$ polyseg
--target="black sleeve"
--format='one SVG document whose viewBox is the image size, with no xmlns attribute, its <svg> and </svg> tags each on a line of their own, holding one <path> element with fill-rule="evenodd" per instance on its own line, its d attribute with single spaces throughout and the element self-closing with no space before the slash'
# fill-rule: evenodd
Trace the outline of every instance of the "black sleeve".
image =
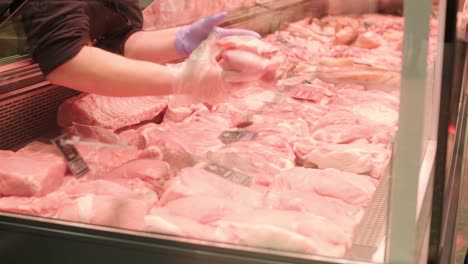
<svg viewBox="0 0 468 264">
<path fill-rule="evenodd" d="M 33 59 L 38 63 L 44 75 L 48 74 L 61 65 L 76 56 L 83 46 L 89 43 L 89 19 L 86 12 L 86 1 L 76 0 L 30 0 L 21 12 L 25 32 Z"/>
<path fill-rule="evenodd" d="M 123 54 L 125 44 L 128 38 L 134 33 L 142 30 L 143 24 L 143 15 L 138 0 L 121 0 L 117 1 L 105 0 L 101 2 L 120 18 L 105 19 L 98 22 L 96 24 L 104 25 L 106 38 L 105 40 L 97 44 L 97 46 L 111 52 L 119 54 Z M 91 15 L 92 19 L 96 15 Z"/>
</svg>

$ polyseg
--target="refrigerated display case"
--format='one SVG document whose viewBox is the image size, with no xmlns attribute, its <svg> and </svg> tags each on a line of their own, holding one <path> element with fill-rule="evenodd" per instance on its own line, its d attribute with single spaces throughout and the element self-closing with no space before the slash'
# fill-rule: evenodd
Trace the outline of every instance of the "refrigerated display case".
<svg viewBox="0 0 468 264">
<path fill-rule="evenodd" d="M 359 179 L 359 184 L 372 182 L 375 189 L 370 200 L 359 213 L 360 219 L 351 234 L 326 216 L 303 213 L 309 204 L 317 214 L 336 204 L 348 208 L 351 204 L 315 190 L 315 200 L 302 200 L 293 195 L 286 198 L 301 201 L 303 209 L 282 208 L 281 212 L 249 210 L 244 220 L 220 217 L 216 220 L 205 219 L 193 225 L 197 234 L 177 231 L 186 220 L 172 222 L 158 218 L 159 230 L 123 228 L 119 225 L 91 225 L 91 218 L 80 221 L 62 221 L 56 212 L 40 216 L 23 213 L 33 205 L 36 200 L 7 194 L 0 198 L 0 257 L 4 263 L 27 263 L 38 260 L 49 263 L 130 263 L 293 263 L 427 263 L 429 254 L 429 243 L 431 233 L 432 206 L 439 197 L 433 195 L 434 182 L 440 180 L 440 176 L 435 177 L 436 168 L 442 166 L 436 155 L 440 155 L 441 127 L 439 116 L 446 116 L 449 106 L 440 102 L 444 98 L 443 76 L 447 61 L 445 26 L 454 18 L 446 15 L 450 8 L 445 1 L 406 1 L 403 6 L 404 28 L 402 18 L 359 15 L 389 11 L 382 5 L 392 1 L 310 1 L 292 0 L 258 1 L 247 7 L 232 10 L 223 26 L 247 28 L 261 33 L 264 39 L 290 53 L 287 59 L 288 66 L 281 76 L 278 85 L 286 83 L 269 102 L 264 102 L 267 107 L 274 109 L 275 100 L 280 100 L 286 107 L 281 111 L 288 111 L 287 119 L 293 119 L 307 108 L 285 108 L 295 106 L 303 106 L 309 102 L 289 98 L 290 90 L 304 84 L 331 87 L 322 97 L 325 101 L 309 100 L 321 108 L 318 115 L 325 115 L 330 108 L 329 101 L 342 99 L 336 94 L 340 85 L 352 85 L 354 89 L 347 90 L 348 96 L 360 97 L 363 89 L 377 95 L 374 99 L 388 96 L 387 103 L 398 109 L 398 129 L 387 134 L 390 142 L 374 143 L 380 140 L 377 132 L 366 138 L 354 138 L 334 143 L 338 148 L 352 144 L 380 145 L 390 148 L 391 158 L 380 172 L 358 171 L 325 162 L 309 164 L 296 151 L 294 160 L 296 167 L 309 166 L 308 171 L 339 168 L 351 179 Z M 68 99 L 77 95 L 76 91 L 48 83 L 30 58 L 14 57 L 4 59 L 0 67 L 0 149 L 17 151 L 34 141 L 47 142 L 60 131 L 57 121 L 60 106 Z M 389 109 L 367 108 L 377 102 L 370 102 L 360 110 L 340 109 L 355 114 L 363 110 L 365 118 L 372 119 L 371 128 L 384 119 L 393 120 Z M 366 47 L 358 42 L 361 33 L 379 31 L 391 34 L 385 39 L 388 50 L 379 49 L 383 42 L 376 47 Z M 349 21 L 359 21 L 359 30 L 345 43 L 331 44 L 339 31 L 347 28 Z M 234 167 L 253 158 L 245 152 L 224 156 L 225 165 Z M 116 201 L 115 218 L 135 216 L 139 215 Z M 75 204 L 69 212 L 86 211 L 93 203 L 93 197 L 80 204 Z M 241 186 L 258 195 L 268 193 L 269 183 L 254 189 Z M 213 237 L 210 233 L 230 236 L 221 243 L 199 237 Z M 284 219 L 297 221 L 293 224 L 275 218 L 292 211 L 297 215 Z M 341 248 L 332 254 L 322 254 L 328 250 L 317 251 L 310 248 Z M 286 174 L 288 168 L 279 168 L 272 180 L 277 181 L 280 173 Z M 365 39 L 375 45 L 375 39 L 382 41 L 382 36 L 372 35 Z M 238 172 L 229 179 L 245 177 L 245 171 Z M 322 54 L 324 45 L 332 51 L 328 56 Z M 57 193 L 59 198 L 51 201 L 52 207 L 60 202 L 61 196 Z M 339 186 L 331 186 L 326 191 L 337 192 Z M 199 202 L 207 205 L 217 198 L 213 198 Z M 267 147 L 251 143 L 250 149 Z M 287 27 L 292 24 L 296 31 L 290 34 Z M 113 204 L 105 199 L 108 208 L 100 208 L 102 213 Z M 345 25 L 335 25 L 345 16 Z M 373 25 L 381 22 L 382 28 L 372 29 Z M 198 209 L 187 207 L 187 211 L 204 210 L 202 206 Z M 253 114 L 263 118 L 264 110 Z M 146 217 L 160 217 L 148 211 Z M 349 241 L 341 241 L 340 235 L 349 237 Z M 239 191 L 238 200 L 248 193 Z M 175 165 L 182 156 L 177 156 L 172 161 Z M 342 193 L 347 194 L 351 189 L 342 188 Z M 223 185 L 232 186 L 232 182 L 225 181 Z M 249 207 L 248 202 L 241 202 L 243 207 Z M 298 53 L 291 52 L 303 45 Z M 260 119 L 248 120 L 253 124 Z M 299 60 L 291 60 L 292 54 Z M 327 33 L 333 27 L 333 34 Z M 380 110 L 385 116 L 378 116 Z"/>
</svg>

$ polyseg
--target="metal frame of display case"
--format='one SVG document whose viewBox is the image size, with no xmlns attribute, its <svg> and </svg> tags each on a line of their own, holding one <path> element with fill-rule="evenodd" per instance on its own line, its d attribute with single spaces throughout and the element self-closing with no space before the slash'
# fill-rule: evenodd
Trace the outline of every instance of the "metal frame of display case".
<svg viewBox="0 0 468 264">
<path fill-rule="evenodd" d="M 436 162 L 438 120 L 439 112 L 446 110 L 446 106 L 439 106 L 441 95 L 442 53 L 431 68 L 427 68 L 427 43 L 429 36 L 429 20 L 432 9 L 431 0 L 422 1 L 406 1 L 404 11 L 405 23 L 399 130 L 394 146 L 394 155 L 392 160 L 390 184 L 390 198 L 385 259 L 386 263 L 409 263 L 424 262 L 427 256 L 428 238 L 431 215 L 432 187 L 434 181 L 438 181 L 439 177 L 434 177 L 434 167 L 440 166 Z M 0 258 L 3 263 L 31 263 L 39 259 L 49 264 L 60 263 L 126 263 L 133 262 L 141 264 L 150 263 L 239 263 L 368 263 L 362 262 L 283 253 L 215 243 L 202 243 L 175 237 L 79 224 L 55 220 L 47 220 L 37 221 L 37 218 L 6 213 L 0 213 Z M 27 60 L 16 61 L 18 68 L 11 64 L 0 65 L 0 94 L 14 96 L 51 87 L 38 75 L 38 67 Z M 262 4 L 252 16 L 263 15 L 268 19 L 276 11 Z M 445 16 L 440 16 L 442 33 L 445 25 Z M 440 1 L 441 13 L 445 13 L 445 1 Z M 439 52 L 443 53 L 443 37 L 439 44 Z"/>
</svg>

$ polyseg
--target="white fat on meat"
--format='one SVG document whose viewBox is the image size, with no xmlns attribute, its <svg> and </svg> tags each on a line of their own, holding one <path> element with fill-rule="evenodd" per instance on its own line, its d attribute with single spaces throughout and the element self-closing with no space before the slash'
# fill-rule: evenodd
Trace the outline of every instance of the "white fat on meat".
<svg viewBox="0 0 468 264">
<path fill-rule="evenodd" d="M 318 142 L 310 138 L 304 138 L 296 141 L 293 148 L 297 156 L 301 159 L 305 166 L 315 166 L 321 169 L 331 168 L 358 174 L 367 174 L 375 178 L 379 179 L 385 174 L 391 155 L 390 149 L 380 144 L 371 144 L 364 140 L 359 140 L 350 144 L 335 144 Z"/>
<path fill-rule="evenodd" d="M 375 186 L 370 180 L 368 176 L 354 174 L 348 172 L 344 172 L 334 169 L 325 169 L 323 170 L 297 167 L 292 169 L 282 172 L 276 176 L 275 182 L 271 185 L 270 190 L 277 191 L 285 191 L 292 190 L 304 192 L 312 192 L 324 196 L 338 199 L 355 206 L 365 207 L 370 201 L 375 190 Z"/>
</svg>

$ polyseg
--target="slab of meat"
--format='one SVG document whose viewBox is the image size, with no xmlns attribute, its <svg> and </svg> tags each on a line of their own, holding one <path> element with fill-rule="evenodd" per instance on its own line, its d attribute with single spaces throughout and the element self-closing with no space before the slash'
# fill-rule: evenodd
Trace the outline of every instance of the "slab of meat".
<svg viewBox="0 0 468 264">
<path fill-rule="evenodd" d="M 299 74 L 312 74 L 318 78 L 331 83 L 349 82 L 365 86 L 368 90 L 374 89 L 388 92 L 390 91 L 399 89 L 400 85 L 401 77 L 399 72 L 389 71 L 384 71 L 379 69 L 375 69 L 367 67 L 359 67 L 355 65 L 351 66 L 332 66 L 312 65 L 309 63 L 302 63 L 295 68 L 295 72 Z"/>
<path fill-rule="evenodd" d="M 249 82 L 261 80 L 267 83 L 273 83 L 279 76 L 278 68 L 280 67 L 285 58 L 280 54 L 278 49 L 266 42 L 249 36 L 234 36 L 222 38 L 215 43 L 223 49 L 218 60 L 219 64 L 226 72 L 224 79 L 231 82 Z"/>
<path fill-rule="evenodd" d="M 376 90 L 360 91 L 356 91 L 348 89 L 342 89 L 337 92 L 335 99 L 333 99 L 332 104 L 337 105 L 346 105 L 350 106 L 358 104 L 364 104 L 377 103 L 386 107 L 388 107 L 396 111 L 399 111 L 399 97 L 394 96 L 390 93 L 385 92 Z"/>
<path fill-rule="evenodd" d="M 66 132 L 70 135 L 74 136 L 78 136 L 82 139 L 84 139 L 87 141 L 93 141 L 112 144 L 121 144 L 126 143 L 125 140 L 118 136 L 117 134 L 110 130 L 97 126 L 86 125 L 74 123 L 71 126 L 66 128 Z"/>
<path fill-rule="evenodd" d="M 212 226 L 200 224 L 201 223 L 195 221 L 190 218 L 181 217 L 170 213 L 166 210 L 162 208 L 158 208 L 157 210 L 153 210 L 152 213 L 145 216 L 145 225 L 144 230 L 146 231 L 171 235 L 187 238 L 230 243 L 228 242 L 234 241 L 234 237 L 229 237 L 228 233 L 224 234 Z"/>
<path fill-rule="evenodd" d="M 172 173 L 168 164 L 159 160 L 151 159 L 140 159 L 136 160 L 130 161 L 112 170 L 105 174 L 102 178 L 111 180 L 120 179 L 139 179 L 150 186 L 159 195 L 161 195 L 164 189 L 165 183 L 172 177 Z"/>
<path fill-rule="evenodd" d="M 86 175 L 86 178 L 91 179 L 96 179 L 101 177 L 111 170 L 129 161 L 141 158 L 153 158 L 154 154 L 152 153 L 140 151 L 134 148 L 117 148 L 96 146 L 76 145 L 76 148 L 84 160 L 92 171 Z M 33 153 L 41 156 L 48 155 L 57 159 L 62 160 L 61 155 L 54 145 L 37 142 L 32 142 L 18 151 L 18 153 Z"/>
<path fill-rule="evenodd" d="M 292 191 L 269 191 L 265 199 L 266 207 L 277 210 L 284 210 L 300 212 L 304 212 L 323 217 L 341 227 L 346 232 L 351 234 L 363 215 L 363 211 L 356 207 L 346 203 L 338 199 L 322 196 L 312 192 L 305 192 L 290 190 Z"/>
<path fill-rule="evenodd" d="M 62 184 L 66 169 L 66 165 L 63 160 L 52 155 L 38 153 L 26 152 L 16 153 L 8 151 L 0 151 L 0 195 L 5 196 L 43 196 L 57 189 Z"/>
<path fill-rule="evenodd" d="M 348 110 L 359 116 L 360 123 L 365 124 L 373 125 L 381 127 L 383 130 L 387 130 L 387 132 L 394 132 L 397 126 L 398 122 L 399 115 L 398 111 L 374 101 L 373 103 L 368 103 L 356 104 L 351 106 L 345 107 L 340 106 L 335 109 L 340 110 Z"/>
<path fill-rule="evenodd" d="M 207 158 L 215 163 L 229 168 L 233 168 L 250 176 L 255 176 L 255 183 L 261 185 L 268 186 L 273 181 L 273 177 L 280 172 L 295 167 L 295 158 L 294 153 L 287 141 L 281 138 L 272 136 L 270 137 L 273 141 L 268 142 L 268 138 L 260 138 L 254 141 L 241 141 L 229 144 L 218 150 L 207 153 Z"/>
<path fill-rule="evenodd" d="M 320 169 L 332 168 L 348 172 L 360 174 L 367 174 L 376 178 L 380 178 L 385 174 L 391 155 L 391 151 L 386 147 L 380 144 L 370 144 L 366 141 L 358 141 L 351 144 L 333 144 L 317 142 L 310 138 L 304 138 L 297 141 L 294 145 L 294 150 L 297 156 L 301 159 L 305 166 L 316 167 Z"/>
<path fill-rule="evenodd" d="M 57 212 L 56 217 L 63 220 L 85 223 L 98 225 L 118 227 L 128 229 L 134 229 L 139 230 L 143 228 L 144 224 L 144 218 L 148 209 L 147 205 L 138 200 L 126 199 L 113 196 L 99 195 L 90 194 L 77 198 L 77 199 L 65 202 Z"/>
<path fill-rule="evenodd" d="M 227 216 L 213 224 L 224 233 L 230 233 L 235 239 L 234 241 L 242 245 L 272 249 L 291 251 L 296 251 L 327 256 L 343 256 L 350 243 L 350 235 L 345 233 L 342 228 L 323 218 L 311 214 L 290 211 L 268 210 L 254 210 L 249 212 Z"/>
<path fill-rule="evenodd" d="M 68 99 L 59 107 L 58 116 L 58 124 L 63 127 L 71 126 L 74 123 L 85 125 L 99 126 L 111 130 L 115 130 L 149 120 L 153 119 L 166 109 L 167 105 L 167 100 L 159 97 L 132 97 L 126 98 L 101 96 L 92 94 L 84 94 Z"/>
<path fill-rule="evenodd" d="M 92 194 L 108 196 L 138 200 L 145 204 L 149 207 L 157 202 L 158 196 L 151 187 L 138 179 L 125 179 L 103 180 L 76 180 L 72 178 L 74 180 L 70 180 L 60 188 L 60 191 L 66 193 L 69 197 L 73 199 Z"/>
<path fill-rule="evenodd" d="M 212 126 L 208 123 L 203 121 L 194 121 L 185 123 L 165 123 L 161 125 L 148 125 L 139 129 L 138 134 L 143 143 L 144 149 L 149 152 L 154 151 L 158 152 L 161 159 L 170 164 L 172 168 L 180 169 L 195 165 L 198 160 L 203 160 L 209 150 L 220 148 L 223 144 L 218 138 L 222 131 L 221 127 Z"/>
<path fill-rule="evenodd" d="M 350 143 L 360 139 L 365 139 L 370 142 L 381 143 L 388 143 L 390 140 L 390 135 L 385 132 L 386 127 L 380 127 L 373 125 L 351 124 L 333 124 L 316 130 L 311 134 L 310 138 L 322 142 L 336 144 L 341 144 Z"/>
<path fill-rule="evenodd" d="M 227 197 L 227 198 L 205 194 L 197 194 L 185 197 L 168 202 L 164 207 L 152 209 L 152 214 L 154 214 L 162 209 L 173 215 L 190 219 L 202 224 L 207 224 L 219 220 L 224 217 L 231 214 L 245 212 L 253 208 L 253 205 L 240 203 Z"/>
<path fill-rule="evenodd" d="M 339 171 L 335 169 L 326 169 L 322 170 L 297 167 L 278 174 L 270 189 L 276 191 L 285 191 L 292 190 L 302 192 L 309 192 L 328 197 L 339 199 L 349 204 L 362 207 L 366 206 L 372 197 L 375 187 L 369 178 L 369 177 L 346 172 Z"/>
<path fill-rule="evenodd" d="M 54 192 L 42 197 L 20 197 L 16 196 L 0 197 L 0 210 L 3 211 L 24 214 L 30 215 L 34 215 L 46 217 L 54 217 L 56 213 L 63 203 L 69 200 L 69 197 L 65 193 L 61 192 Z"/>
<path fill-rule="evenodd" d="M 313 81 L 314 82 L 297 84 L 294 89 L 290 92 L 290 96 L 295 99 L 312 101 L 313 102 L 323 104 L 327 104 L 330 102 L 331 98 L 334 94 L 333 92 L 334 86 L 333 84 L 327 84 L 317 79 Z"/>
<path fill-rule="evenodd" d="M 249 188 L 229 181 L 219 176 L 200 168 L 184 168 L 178 176 L 170 180 L 166 190 L 160 200 L 160 204 L 163 206 L 169 202 L 178 199 L 189 196 L 206 194 L 215 197 L 219 197 L 235 201 L 241 204 L 248 205 L 254 207 L 259 207 L 262 203 L 261 193 Z"/>
<path fill-rule="evenodd" d="M 173 107 L 168 107 L 167 111 L 164 117 L 164 121 L 175 122 L 181 122 L 185 121 L 191 117 L 193 115 L 204 113 L 209 113 L 209 109 L 203 104 L 198 104 L 194 105 L 187 106 Z"/>
</svg>

